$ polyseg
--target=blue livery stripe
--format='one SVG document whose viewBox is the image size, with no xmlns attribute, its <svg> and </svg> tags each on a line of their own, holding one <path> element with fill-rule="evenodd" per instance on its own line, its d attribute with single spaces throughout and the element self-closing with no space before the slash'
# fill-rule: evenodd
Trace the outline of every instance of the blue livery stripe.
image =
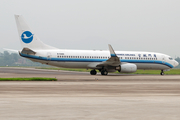
<svg viewBox="0 0 180 120">
<path fill-rule="evenodd" d="M 115 54 L 111 54 L 112 57 L 116 57 L 116 55 Z"/>
<path fill-rule="evenodd" d="M 88 58 L 90 59 L 86 58 L 52 58 L 37 56 L 24 54 L 20 53 L 21 56 L 28 58 L 36 59 L 41 60 L 51 61 L 55 61 L 70 62 L 102 62 L 108 60 L 106 59 L 100 59 Z M 123 59 L 119 60 L 122 62 L 135 63 L 149 63 L 160 64 L 165 65 L 171 68 L 175 67 L 169 63 L 157 60 L 135 60 Z"/>
</svg>

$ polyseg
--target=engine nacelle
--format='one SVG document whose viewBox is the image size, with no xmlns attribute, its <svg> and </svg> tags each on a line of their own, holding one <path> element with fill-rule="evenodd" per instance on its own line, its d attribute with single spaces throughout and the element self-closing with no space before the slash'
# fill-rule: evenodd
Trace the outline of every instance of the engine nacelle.
<svg viewBox="0 0 180 120">
<path fill-rule="evenodd" d="M 129 63 L 124 63 L 126 64 L 122 64 L 120 67 L 120 70 L 118 70 L 119 72 L 126 73 L 132 73 L 137 71 L 137 66 L 135 64 Z"/>
</svg>

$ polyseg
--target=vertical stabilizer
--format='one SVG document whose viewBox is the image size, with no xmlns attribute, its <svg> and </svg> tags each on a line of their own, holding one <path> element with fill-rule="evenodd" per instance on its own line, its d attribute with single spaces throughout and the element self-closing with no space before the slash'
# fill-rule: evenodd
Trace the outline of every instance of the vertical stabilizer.
<svg viewBox="0 0 180 120">
<path fill-rule="evenodd" d="M 22 15 L 15 15 L 16 24 L 17 24 L 18 33 L 20 40 L 22 48 L 27 48 L 35 50 L 48 49 L 57 49 L 55 48 L 50 46 L 43 43 L 34 32 L 28 25 L 24 19 Z"/>
</svg>

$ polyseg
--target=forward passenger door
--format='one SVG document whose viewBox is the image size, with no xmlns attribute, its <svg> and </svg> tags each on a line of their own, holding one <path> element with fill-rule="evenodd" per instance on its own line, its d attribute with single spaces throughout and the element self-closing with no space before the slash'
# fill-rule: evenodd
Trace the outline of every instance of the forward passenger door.
<svg viewBox="0 0 180 120">
<path fill-rule="evenodd" d="M 165 64 L 166 60 L 164 55 L 162 55 L 162 63 Z"/>
<path fill-rule="evenodd" d="M 47 55 L 47 60 L 49 60 L 50 62 L 51 58 L 51 53 L 48 52 Z"/>
</svg>

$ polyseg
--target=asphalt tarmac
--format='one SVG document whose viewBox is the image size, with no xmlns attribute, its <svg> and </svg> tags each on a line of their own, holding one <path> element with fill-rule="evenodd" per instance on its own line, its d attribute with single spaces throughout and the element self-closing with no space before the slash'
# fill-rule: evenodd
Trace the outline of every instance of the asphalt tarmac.
<svg viewBox="0 0 180 120">
<path fill-rule="evenodd" d="M 99 74 L 95 76 L 85 72 L 76 72 L 52 70 L 42 70 L 31 68 L 0 68 L 0 77 L 55 77 L 59 80 L 46 82 L 42 81 L 5 81 L 0 81 L 0 120 L 30 120 L 34 119 L 41 120 L 56 120 L 63 119 L 71 120 L 69 119 L 78 120 L 117 120 L 121 119 L 134 120 L 153 120 L 151 119 L 160 120 L 180 120 L 180 75 L 166 75 L 162 76 L 158 75 L 135 75 L 113 74 L 106 76 L 102 76 Z"/>
</svg>

